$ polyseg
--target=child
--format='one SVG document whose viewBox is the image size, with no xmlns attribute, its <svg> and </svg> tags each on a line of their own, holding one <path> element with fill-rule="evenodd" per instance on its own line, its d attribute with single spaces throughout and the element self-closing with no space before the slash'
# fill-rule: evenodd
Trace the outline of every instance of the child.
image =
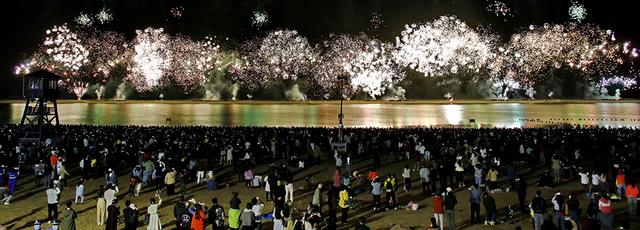
<svg viewBox="0 0 640 230">
<path fill-rule="evenodd" d="M 75 196 L 75 200 L 76 204 L 80 204 L 84 203 L 84 189 L 83 180 L 80 180 L 76 186 Z"/>
<path fill-rule="evenodd" d="M 137 194 L 136 192 L 138 184 L 140 184 L 140 180 L 138 176 L 132 176 L 129 181 L 129 185 L 130 185 L 128 193 L 129 196 L 138 196 L 135 194 Z"/>
</svg>

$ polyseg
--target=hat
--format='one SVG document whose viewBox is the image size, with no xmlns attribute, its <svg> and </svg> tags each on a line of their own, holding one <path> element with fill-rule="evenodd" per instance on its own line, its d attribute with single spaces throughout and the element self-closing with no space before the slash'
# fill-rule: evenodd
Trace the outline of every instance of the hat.
<svg viewBox="0 0 640 230">
<path fill-rule="evenodd" d="M 452 189 L 449 187 L 447 187 L 446 190 L 448 192 L 452 192 Z"/>
</svg>

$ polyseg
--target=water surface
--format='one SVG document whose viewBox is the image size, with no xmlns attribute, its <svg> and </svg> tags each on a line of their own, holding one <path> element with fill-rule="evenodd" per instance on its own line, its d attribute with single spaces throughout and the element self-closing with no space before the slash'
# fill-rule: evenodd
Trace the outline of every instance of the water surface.
<svg viewBox="0 0 640 230">
<path fill-rule="evenodd" d="M 517 103 L 446 104 L 388 103 L 375 103 L 344 104 L 345 126 L 354 127 L 398 127 L 419 126 L 482 125 L 500 127 L 532 127 L 563 123 L 587 125 L 640 127 L 640 103 L 613 103 L 557 103 L 553 104 Z M 309 104 L 283 103 L 150 103 L 67 103 L 59 104 L 60 120 L 62 124 L 131 125 L 185 125 L 232 126 L 283 126 L 332 127 L 337 125 L 337 115 L 339 111 L 339 103 L 313 103 Z M 11 102 L 13 103 L 0 103 L 0 123 L 19 123 L 24 107 L 23 103 Z M 470 119 L 474 119 L 476 123 L 470 123 Z"/>
</svg>

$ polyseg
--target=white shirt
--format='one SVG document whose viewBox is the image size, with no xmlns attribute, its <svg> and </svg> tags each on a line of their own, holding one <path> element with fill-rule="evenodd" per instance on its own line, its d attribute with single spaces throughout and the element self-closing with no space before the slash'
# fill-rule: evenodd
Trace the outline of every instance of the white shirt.
<svg viewBox="0 0 640 230">
<path fill-rule="evenodd" d="M 410 178 L 410 169 L 408 168 L 404 168 L 403 171 L 402 175 L 404 179 L 405 178 Z"/>
<path fill-rule="evenodd" d="M 581 184 L 589 184 L 589 175 L 590 174 L 581 172 L 579 173 L 581 180 L 580 178 Z"/>
<path fill-rule="evenodd" d="M 592 174 L 591 176 L 592 180 L 592 184 L 595 185 L 599 185 L 600 180 L 600 176 L 597 174 Z"/>
</svg>

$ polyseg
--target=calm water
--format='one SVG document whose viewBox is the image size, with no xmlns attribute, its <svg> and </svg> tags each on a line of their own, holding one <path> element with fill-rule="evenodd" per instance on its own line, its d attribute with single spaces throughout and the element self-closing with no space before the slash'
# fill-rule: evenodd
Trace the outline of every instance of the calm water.
<svg viewBox="0 0 640 230">
<path fill-rule="evenodd" d="M 640 127 L 640 103 L 540 104 L 499 103 L 491 104 L 402 104 L 384 103 L 382 104 L 346 104 L 344 108 L 345 118 L 345 126 L 358 127 L 392 127 L 469 125 L 469 119 L 475 119 L 476 124 L 500 127 L 523 127 L 542 126 L 560 122 L 576 124 L 611 126 L 627 126 Z M 114 124 L 155 125 L 270 126 L 304 126 L 319 127 L 336 126 L 339 104 L 205 104 L 198 103 L 192 104 L 134 103 L 98 104 L 90 103 L 59 104 L 60 120 L 61 124 L 89 124 L 110 125 Z M 0 103 L 0 123 L 19 123 L 23 110 L 24 103 Z"/>
</svg>

